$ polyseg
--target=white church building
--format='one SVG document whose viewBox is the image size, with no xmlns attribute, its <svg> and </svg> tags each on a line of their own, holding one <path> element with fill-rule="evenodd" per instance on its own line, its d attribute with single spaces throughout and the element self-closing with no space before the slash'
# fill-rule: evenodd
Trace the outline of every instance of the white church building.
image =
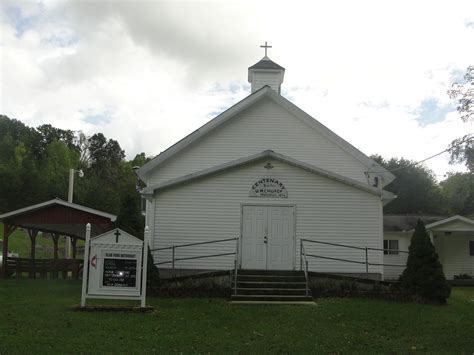
<svg viewBox="0 0 474 355">
<path fill-rule="evenodd" d="M 281 95 L 285 69 L 266 56 L 248 69 L 248 80 L 251 85 L 251 94 L 157 156 L 138 170 L 138 175 L 146 184 L 143 194 L 147 200 L 145 225 L 149 225 L 154 259 L 162 274 L 181 274 L 200 271 L 233 269 L 236 262 L 239 269 L 277 270 L 299 270 L 303 259 L 301 252 L 303 247 L 310 271 L 344 274 L 367 275 L 383 279 L 383 206 L 395 197 L 382 189 L 395 178 L 388 171 Z"/>
</svg>

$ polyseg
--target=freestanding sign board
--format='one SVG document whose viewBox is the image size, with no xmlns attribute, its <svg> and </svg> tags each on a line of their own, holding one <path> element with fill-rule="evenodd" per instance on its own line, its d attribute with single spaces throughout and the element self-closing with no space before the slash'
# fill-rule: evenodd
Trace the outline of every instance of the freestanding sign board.
<svg viewBox="0 0 474 355">
<path fill-rule="evenodd" d="M 146 287 L 146 273 L 148 245 L 148 228 L 145 228 L 145 236 L 143 241 L 117 228 L 96 237 L 90 239 L 90 224 L 87 224 L 82 289 L 81 307 L 85 307 L 87 298 L 124 299 L 141 300 L 141 307 L 145 307 Z"/>
</svg>

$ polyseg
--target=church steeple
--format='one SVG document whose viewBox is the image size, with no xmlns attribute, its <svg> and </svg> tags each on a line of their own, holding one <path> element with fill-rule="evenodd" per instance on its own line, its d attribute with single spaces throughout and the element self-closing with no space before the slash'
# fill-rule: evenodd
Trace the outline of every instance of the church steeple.
<svg viewBox="0 0 474 355">
<path fill-rule="evenodd" d="M 267 55 L 267 49 L 272 47 L 267 45 L 267 41 L 265 44 L 260 47 L 265 48 L 265 56 L 258 62 L 252 66 L 248 68 L 248 80 L 251 85 L 251 91 L 252 93 L 267 85 L 280 94 L 281 92 L 281 85 L 283 82 L 284 77 L 285 69 L 276 63 L 271 60 Z"/>
</svg>

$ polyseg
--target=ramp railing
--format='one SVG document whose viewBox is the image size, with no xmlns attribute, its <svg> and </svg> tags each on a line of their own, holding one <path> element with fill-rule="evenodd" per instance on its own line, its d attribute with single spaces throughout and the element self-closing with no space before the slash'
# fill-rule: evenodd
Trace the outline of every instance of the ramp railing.
<svg viewBox="0 0 474 355">
<path fill-rule="evenodd" d="M 303 240 L 300 240 L 300 256 L 301 254 L 300 261 L 300 269 L 302 269 L 303 264 L 304 266 L 304 271 L 306 284 L 305 287 L 306 296 L 310 295 L 309 294 L 309 283 L 308 266 L 308 262 L 306 256 L 306 254 L 303 243 Z"/>
<path fill-rule="evenodd" d="M 369 266 L 384 266 L 406 268 L 406 264 L 389 264 L 374 262 L 370 262 L 369 251 L 380 251 L 389 254 L 397 254 L 399 253 L 404 254 L 409 252 L 397 249 L 374 248 L 368 247 L 359 247 L 355 246 L 310 239 L 301 238 L 300 241 L 300 268 L 302 271 L 303 263 L 303 259 L 306 261 L 308 257 L 321 259 L 338 261 L 357 264 L 365 265 L 365 271 L 368 276 L 369 272 Z M 339 248 L 344 248 L 349 249 L 360 250 L 362 257 L 365 257 L 365 261 L 341 258 L 331 256 L 323 255 L 318 255 L 306 252 L 305 251 L 304 246 L 304 242 L 309 243 L 333 246 Z"/>
<path fill-rule="evenodd" d="M 217 240 L 208 241 L 192 243 L 184 244 L 171 245 L 171 246 L 150 249 L 151 252 L 158 251 L 171 250 L 171 259 L 155 263 L 157 265 L 171 264 L 172 269 L 174 270 L 176 262 L 181 261 L 197 259 L 210 258 L 217 257 L 234 255 L 236 256 L 235 260 L 234 267 L 237 267 L 238 261 L 237 257 L 239 252 L 239 240 L 238 236 L 233 238 L 229 238 Z M 237 241 L 236 250 L 232 252 L 213 254 L 199 255 L 183 257 L 176 257 L 176 252 L 178 249 L 201 245 L 220 243 L 227 242 L 231 241 Z"/>
</svg>

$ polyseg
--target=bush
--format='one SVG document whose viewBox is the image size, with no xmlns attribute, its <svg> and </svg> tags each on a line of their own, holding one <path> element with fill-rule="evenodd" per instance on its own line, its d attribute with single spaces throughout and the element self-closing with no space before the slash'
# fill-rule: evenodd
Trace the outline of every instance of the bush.
<svg viewBox="0 0 474 355">
<path fill-rule="evenodd" d="M 438 256 L 422 221 L 418 220 L 416 228 L 411 240 L 406 268 L 400 278 L 401 284 L 404 289 L 411 294 L 424 298 L 432 302 L 440 303 L 444 304 L 449 296 L 451 289 L 447 282 L 440 262 Z"/>
</svg>

